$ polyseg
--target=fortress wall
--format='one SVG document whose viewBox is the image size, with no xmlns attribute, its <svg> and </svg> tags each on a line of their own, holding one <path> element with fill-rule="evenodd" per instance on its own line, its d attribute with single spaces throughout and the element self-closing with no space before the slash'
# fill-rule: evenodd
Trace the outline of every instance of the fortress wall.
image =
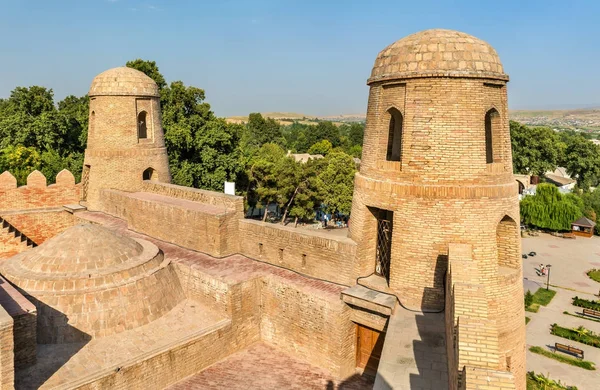
<svg viewBox="0 0 600 390">
<path fill-rule="evenodd" d="M 352 309 L 339 298 L 339 293 L 322 293 L 309 291 L 275 276 L 270 276 L 263 279 L 262 284 L 262 311 L 261 334 L 264 341 L 284 351 L 322 368 L 328 371 L 338 378 L 348 377 L 353 374 L 355 366 L 355 328 L 353 323 L 350 319 Z"/>
<path fill-rule="evenodd" d="M 0 175 L 0 216 L 3 211 L 25 210 L 60 207 L 67 204 L 79 203 L 80 198 L 80 185 L 75 183 L 75 179 L 71 172 L 64 170 L 59 173 L 56 178 L 56 183 L 49 186 L 46 185 L 46 179 L 42 173 L 36 170 L 29 174 L 26 186 L 17 187 L 16 179 L 7 171 Z"/>
<path fill-rule="evenodd" d="M 223 257 L 236 253 L 238 248 L 237 219 L 237 211 L 180 198 L 143 192 L 139 193 L 129 193 L 116 190 L 101 190 L 101 207 L 102 211 L 127 221 L 129 229 L 178 245 L 205 253 L 215 257 Z"/>
<path fill-rule="evenodd" d="M 24 211 L 5 213 L 0 214 L 1 217 L 7 221 L 25 235 L 39 245 L 77 223 L 77 219 L 70 213 L 61 209 L 55 209 L 53 210 L 40 210 Z"/>
<path fill-rule="evenodd" d="M 240 252 L 244 255 L 251 258 L 295 271 L 308 276 L 350 286 L 355 284 L 355 277 L 353 273 L 353 261 L 356 248 L 356 244 L 348 238 L 331 236 L 321 232 L 317 232 L 246 219 L 239 221 L 240 233 Z"/>
<path fill-rule="evenodd" d="M 351 308 L 339 299 L 339 293 L 336 286 L 329 285 L 336 291 L 323 291 L 305 284 L 297 284 L 292 281 L 272 275 L 251 279 L 240 283 L 230 284 L 199 270 L 188 264 L 177 263 L 177 271 L 187 297 L 198 301 L 230 317 L 236 333 L 236 343 L 241 346 L 261 340 L 297 357 L 324 368 L 337 377 L 342 378 L 352 375 L 355 365 L 355 329 L 350 317 L 352 313 Z M 310 280 L 300 277 L 304 283 Z M 321 281 L 316 284 L 324 285 Z"/>
<path fill-rule="evenodd" d="M 0 389 L 14 389 L 14 352 L 13 329 L 13 319 L 4 308 L 0 306 L 0 384 Z"/>
</svg>

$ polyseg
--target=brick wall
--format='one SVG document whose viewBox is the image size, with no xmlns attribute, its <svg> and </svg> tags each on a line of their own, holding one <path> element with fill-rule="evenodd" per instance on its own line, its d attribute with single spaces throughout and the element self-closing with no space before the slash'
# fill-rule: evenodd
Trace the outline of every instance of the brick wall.
<svg viewBox="0 0 600 390">
<path fill-rule="evenodd" d="M 247 220 L 239 220 L 240 234 L 240 252 L 248 257 L 292 270 L 312 277 L 346 285 L 354 285 L 356 280 L 353 264 L 356 244 L 348 238 L 331 236 L 323 232 L 303 230 L 292 227 L 260 222 L 261 221 Z"/>
<path fill-rule="evenodd" d="M 77 223 L 76 218 L 70 213 L 61 209 L 55 209 L 53 210 L 41 210 L 19 211 L 5 213 L 1 213 L 0 216 L 32 240 L 38 245 L 60 233 Z"/>
<path fill-rule="evenodd" d="M 0 388 L 9 390 L 14 388 L 14 352 L 13 329 L 13 319 L 4 308 L 0 306 Z"/>
<path fill-rule="evenodd" d="M 63 170 L 57 175 L 55 184 L 46 187 L 46 179 L 39 171 L 35 171 L 30 174 L 27 179 L 27 185 L 19 187 L 17 187 L 15 178 L 9 173 L 5 172 L 0 175 L 0 216 L 3 211 L 26 210 L 35 209 L 61 207 L 67 204 L 79 203 L 80 194 L 80 185 L 76 185 L 73 175 L 68 170 Z"/>
<path fill-rule="evenodd" d="M 164 195 L 146 192 L 129 193 L 115 190 L 103 190 L 100 207 L 109 214 L 125 219 L 129 229 L 169 242 L 218 257 L 224 257 L 237 252 L 239 238 L 237 233 L 238 215 L 236 211 L 217 206 Z"/>
<path fill-rule="evenodd" d="M 520 349 L 525 345 L 524 334 L 524 321 L 518 308 L 510 307 L 506 315 L 512 318 L 520 317 L 522 324 L 516 324 L 507 339 L 506 325 L 496 316 L 489 303 L 489 291 L 480 272 L 480 265 L 473 259 L 473 246 L 466 244 L 450 244 L 449 253 L 449 271 L 447 275 L 447 294 L 445 316 L 446 321 L 449 377 L 450 389 L 456 389 L 459 377 L 464 389 L 486 389 L 488 385 L 490 389 L 509 388 L 525 389 L 525 353 Z M 511 279 L 503 285 L 511 291 L 510 287 L 520 283 L 519 273 L 513 270 Z M 490 382 L 480 381 L 486 371 L 490 374 Z M 511 357 L 510 367 L 507 366 L 507 356 Z M 522 300 L 512 298 L 522 307 Z M 512 302 L 507 299 L 500 299 L 505 304 Z"/>
<path fill-rule="evenodd" d="M 21 237 L 15 236 L 14 232 L 10 232 L 8 228 L 0 228 L 0 259 L 7 258 L 11 257 L 17 254 L 30 248 L 28 246 L 26 241 L 22 241 Z"/>
<path fill-rule="evenodd" d="M 16 346 L 14 353 L 14 365 L 16 369 L 24 368 L 34 364 L 37 359 L 36 355 L 37 325 L 37 313 L 34 305 L 2 277 L 0 275 L 0 305 L 13 319 L 13 328 L 12 332 L 14 345 Z"/>
</svg>

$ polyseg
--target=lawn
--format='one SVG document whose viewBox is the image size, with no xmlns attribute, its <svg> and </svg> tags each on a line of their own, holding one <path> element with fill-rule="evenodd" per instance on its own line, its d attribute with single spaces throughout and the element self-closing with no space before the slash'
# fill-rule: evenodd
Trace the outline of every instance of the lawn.
<svg viewBox="0 0 600 390">
<path fill-rule="evenodd" d="M 597 282 L 600 282 L 600 270 L 596 269 L 593 269 L 587 272 L 588 277 Z"/>
<path fill-rule="evenodd" d="M 533 346 L 528 349 L 533 353 L 539 354 L 544 356 L 558 361 L 564 363 L 582 368 L 588 370 L 595 370 L 594 363 L 589 361 L 582 360 L 559 353 L 554 353 L 547 350 L 541 347 L 537 346 Z"/>
<path fill-rule="evenodd" d="M 582 326 L 575 329 L 570 328 L 562 327 L 556 324 L 551 324 L 550 334 L 554 335 L 595 347 L 600 349 L 600 337 L 593 332 L 586 328 Z"/>
<path fill-rule="evenodd" d="M 540 305 L 543 306 L 547 306 L 551 301 L 556 294 L 556 290 L 547 290 L 544 288 L 539 288 L 533 295 L 532 304 L 526 308 L 526 311 L 537 313 L 539 309 Z"/>
</svg>

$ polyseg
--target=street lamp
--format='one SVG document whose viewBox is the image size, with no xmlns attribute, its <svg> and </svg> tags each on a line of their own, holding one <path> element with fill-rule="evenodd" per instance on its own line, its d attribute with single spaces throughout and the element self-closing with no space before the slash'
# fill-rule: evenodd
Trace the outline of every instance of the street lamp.
<svg viewBox="0 0 600 390">
<path fill-rule="evenodd" d="M 548 271 L 547 278 L 547 285 L 546 289 L 549 290 L 549 284 L 550 270 L 552 266 L 553 265 L 547 264 L 546 267 Z"/>
</svg>

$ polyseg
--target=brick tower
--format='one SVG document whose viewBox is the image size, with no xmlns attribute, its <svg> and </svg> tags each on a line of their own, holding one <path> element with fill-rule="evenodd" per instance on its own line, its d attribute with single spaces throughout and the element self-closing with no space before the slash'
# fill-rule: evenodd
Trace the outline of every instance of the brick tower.
<svg viewBox="0 0 600 390">
<path fill-rule="evenodd" d="M 142 72 L 126 67 L 118 67 L 104 72 L 95 77 L 89 90 L 90 106 L 89 127 L 82 179 L 82 199 L 91 210 L 100 210 L 100 189 L 115 189 L 127 191 L 140 191 L 143 180 L 155 180 L 167 183 L 171 180 L 161 121 L 159 91 L 156 83 Z"/>
<path fill-rule="evenodd" d="M 361 168 L 355 180 L 350 236 L 358 244 L 356 262 L 358 276 L 377 274 L 381 285 L 387 285 L 406 308 L 435 311 L 444 309 L 444 276 L 448 267 L 448 248 L 451 243 L 469 244 L 472 249 L 472 258 L 480 275 L 492 320 L 497 322 L 500 353 L 504 367 L 525 380 L 525 338 L 522 275 L 520 258 L 519 209 L 517 185 L 513 177 L 506 86 L 508 80 L 496 51 L 487 43 L 470 35 L 454 31 L 435 29 L 410 35 L 392 44 L 378 54 L 368 82 L 370 89 Z"/>
</svg>

